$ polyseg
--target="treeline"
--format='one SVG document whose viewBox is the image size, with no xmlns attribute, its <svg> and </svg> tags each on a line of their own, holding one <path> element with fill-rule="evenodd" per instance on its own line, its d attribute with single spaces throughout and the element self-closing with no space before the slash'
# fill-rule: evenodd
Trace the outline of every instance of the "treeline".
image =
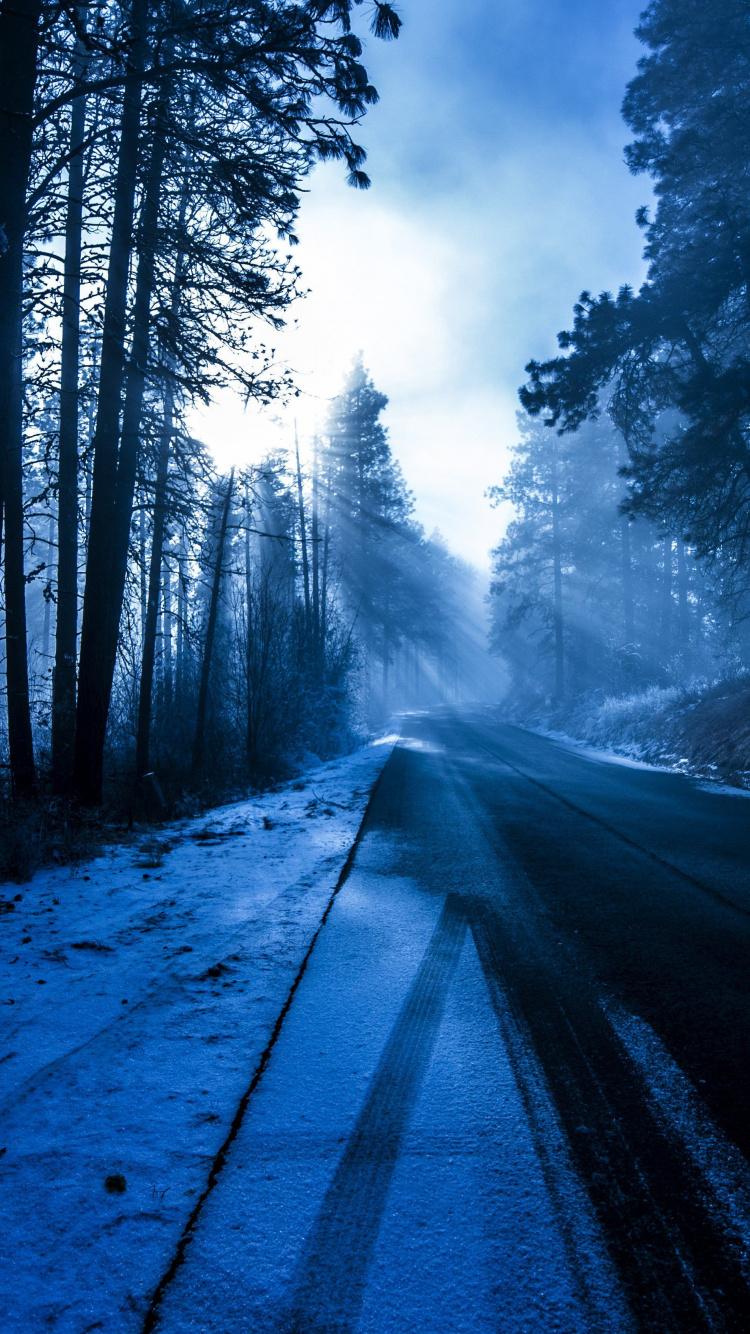
<svg viewBox="0 0 750 1334">
<path fill-rule="evenodd" d="M 490 492 L 495 503 L 510 502 L 515 512 L 502 541 L 493 552 L 491 645 L 510 665 L 516 700 L 532 703 L 546 697 L 558 704 L 595 691 L 624 695 L 654 683 L 664 686 L 742 666 L 750 646 L 750 628 L 732 615 L 733 589 L 695 560 L 695 551 L 681 535 L 674 536 L 642 517 L 634 523 L 627 514 L 627 483 L 620 473 L 625 453 L 624 442 L 606 415 L 582 425 L 576 433 L 559 436 L 526 414 L 519 414 L 519 436 L 507 478 Z"/>
<path fill-rule="evenodd" d="M 167 664 L 174 649 L 174 683 L 166 666 L 158 687 L 166 701 L 187 672 L 188 650 L 202 662 L 195 708 L 208 710 L 205 680 L 219 625 L 221 549 L 239 495 L 277 484 L 251 476 L 215 483 L 208 459 L 186 429 L 190 406 L 229 382 L 264 403 L 289 387 L 263 342 L 262 327 L 276 328 L 297 291 L 299 274 L 291 256 L 300 190 L 314 161 L 342 158 L 354 186 L 368 185 L 352 129 L 377 96 L 360 61 L 361 43 L 351 28 L 352 0 L 228 0 L 141 0 L 43 4 L 40 0 L 1 0 L 0 15 L 0 440 L 9 784 L 15 798 L 32 798 L 39 792 L 40 704 L 48 680 L 51 781 L 55 791 L 94 806 L 103 798 L 105 748 L 121 740 L 139 708 L 141 756 L 145 753 L 158 635 Z M 372 31 L 380 38 L 397 37 L 400 21 L 388 3 L 378 0 L 369 10 Z M 209 588 L 202 648 L 197 647 L 196 610 L 189 607 L 201 570 Z M 206 722 L 193 743 L 192 770 L 198 774 L 206 752 Z M 41 632 L 29 611 L 42 586 Z M 37 661 L 30 652 L 29 628 L 37 639 Z"/>
<path fill-rule="evenodd" d="M 361 680 L 357 689 L 370 722 L 385 718 L 394 709 L 422 707 L 481 694 L 485 687 L 484 626 L 476 571 L 450 553 L 438 532 L 428 538 L 413 516 L 414 500 L 392 455 L 381 417 L 388 399 L 376 389 L 357 356 L 340 395 L 333 400 L 320 440 L 313 443 L 310 514 L 309 567 L 312 624 L 317 625 L 316 600 L 335 590 L 336 603 L 345 609 L 360 648 Z M 303 586 L 306 590 L 305 545 L 302 541 Z"/>
<path fill-rule="evenodd" d="M 193 488 L 191 505 L 186 509 L 185 473 L 175 456 L 168 475 L 164 513 L 146 514 L 144 543 L 136 525 L 130 587 L 126 596 L 106 755 L 124 777 L 119 786 L 126 798 L 133 776 L 155 775 L 144 785 L 147 798 L 204 785 L 213 795 L 285 776 L 301 763 L 347 750 L 367 731 L 386 722 L 392 710 L 454 699 L 476 682 L 477 664 L 468 639 L 474 572 L 452 557 L 437 537 L 427 539 L 412 515 L 413 505 L 380 419 L 387 402 L 357 359 L 317 436 L 260 465 L 217 478 L 205 475 Z"/>
<path fill-rule="evenodd" d="M 635 138 L 625 152 L 632 171 L 648 173 L 654 181 L 656 205 L 636 215 L 646 237 L 647 279 L 638 293 L 624 285 L 616 296 L 583 294 L 575 307 L 573 329 L 558 336 L 561 354 L 545 363 L 530 361 L 521 398 L 527 416 L 511 473 L 496 497 L 513 501 L 519 514 L 496 553 L 495 640 L 528 676 L 540 644 L 545 685 L 552 696 L 599 686 L 611 689 L 716 667 L 717 657 L 745 663 L 750 584 L 750 205 L 747 187 L 750 134 L 746 7 L 723 0 L 710 8 L 693 0 L 652 0 L 636 32 L 647 50 L 625 96 L 623 115 Z"/>
</svg>

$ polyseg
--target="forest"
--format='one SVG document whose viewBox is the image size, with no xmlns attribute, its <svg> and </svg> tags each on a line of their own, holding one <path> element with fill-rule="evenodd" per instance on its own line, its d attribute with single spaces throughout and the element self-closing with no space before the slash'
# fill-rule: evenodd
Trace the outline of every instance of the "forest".
<svg viewBox="0 0 750 1334">
<path fill-rule="evenodd" d="M 745 675 L 750 651 L 750 237 L 747 191 L 749 152 L 746 6 L 721 1 L 710 8 L 691 0 L 652 0 L 635 32 L 646 50 L 625 95 L 622 114 L 633 136 L 625 155 L 631 172 L 651 177 L 655 201 L 635 218 L 644 235 L 647 277 L 638 292 L 624 284 L 616 294 L 583 292 L 574 308 L 572 328 L 558 335 L 559 355 L 529 362 L 511 468 L 491 498 L 513 505 L 513 519 L 493 555 L 492 632 L 495 648 L 511 662 L 517 698 L 571 708 L 585 694 L 600 699 Z"/>
<path fill-rule="evenodd" d="M 475 670 L 472 643 L 456 629 L 478 619 L 466 609 L 481 600 L 473 572 L 421 528 L 381 419 L 387 401 L 356 356 L 314 439 L 289 438 L 280 453 L 220 474 L 208 449 L 191 431 L 191 411 L 228 386 L 258 405 L 289 404 L 297 393 L 290 370 L 274 359 L 273 338 L 302 289 L 293 227 L 314 163 L 337 159 L 354 189 L 369 186 L 355 127 L 378 97 L 363 67 L 351 0 L 269 0 L 55 3 L 21 0 L 0 6 L 0 171 L 4 184 L 0 265 L 0 409 L 4 586 L 2 772 L 6 799 L 167 814 L 187 791 L 212 798 L 291 775 L 307 759 L 344 752 L 395 708 L 452 698 Z M 401 19 L 381 0 L 367 10 L 366 26 L 375 39 L 396 39 Z"/>
<path fill-rule="evenodd" d="M 0 1275 L 0 1334 L 729 1334 L 750 1325 L 750 0 L 51 0 L 0 0 Z"/>
<path fill-rule="evenodd" d="M 3 801 L 167 813 L 190 792 L 210 799 L 292 775 L 309 760 L 345 752 L 397 710 L 482 695 L 487 682 L 481 580 L 435 533 L 424 532 L 382 420 L 388 398 L 356 354 L 312 435 L 290 425 L 283 448 L 223 473 L 193 427 L 195 412 L 228 388 L 267 410 L 295 403 L 295 373 L 275 356 L 274 339 L 305 290 L 294 230 L 315 163 L 336 160 L 354 189 L 370 185 L 356 129 L 378 96 L 368 77 L 356 21 L 375 42 L 397 39 L 402 19 L 389 3 L 267 0 L 57 3 L 0 5 L 0 163 L 4 187 L 0 242 L 0 430 L 3 604 L 0 746 Z M 554 358 L 529 362 L 510 469 L 489 497 L 513 515 L 493 554 L 489 643 L 511 673 L 513 702 L 551 707 L 744 676 L 748 654 L 750 506 L 750 234 L 746 203 L 745 10 L 724 0 L 710 10 L 683 0 L 653 0 L 636 33 L 646 51 L 624 97 L 628 167 L 651 180 L 654 203 L 639 210 L 648 273 L 640 289 L 582 293 Z"/>
</svg>

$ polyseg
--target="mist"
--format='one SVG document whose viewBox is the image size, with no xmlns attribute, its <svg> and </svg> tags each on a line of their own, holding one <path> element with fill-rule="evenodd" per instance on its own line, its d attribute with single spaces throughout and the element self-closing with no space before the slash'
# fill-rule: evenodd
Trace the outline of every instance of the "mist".
<svg viewBox="0 0 750 1334">
<path fill-rule="evenodd" d="M 750 1307 L 750 843 L 750 98 L 748 4 L 724 0 L 540 0 L 86 0 L 0 0 L 0 1192 L 2 1199 L 0 1330 L 68 1334 L 519 1334 L 747 1330 Z"/>
</svg>

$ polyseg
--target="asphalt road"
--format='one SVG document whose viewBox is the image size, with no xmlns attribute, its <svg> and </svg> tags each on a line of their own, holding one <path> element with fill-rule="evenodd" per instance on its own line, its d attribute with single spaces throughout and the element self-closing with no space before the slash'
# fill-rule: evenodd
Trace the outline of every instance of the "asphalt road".
<svg viewBox="0 0 750 1334">
<path fill-rule="evenodd" d="M 685 777 L 604 762 L 500 722 L 488 711 L 411 717 L 378 785 L 352 871 L 316 944 L 268 1064 L 159 1311 L 159 1329 L 294 1334 L 477 1334 L 481 1332 L 750 1330 L 750 800 L 705 789 Z"/>
</svg>

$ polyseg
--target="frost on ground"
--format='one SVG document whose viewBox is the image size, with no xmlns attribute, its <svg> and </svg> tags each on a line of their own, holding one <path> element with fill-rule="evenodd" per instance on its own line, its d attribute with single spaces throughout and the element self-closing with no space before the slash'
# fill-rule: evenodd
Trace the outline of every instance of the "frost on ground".
<svg viewBox="0 0 750 1334">
<path fill-rule="evenodd" d="M 557 738 L 572 740 L 611 755 L 687 773 L 712 781 L 727 783 L 736 788 L 750 788 L 750 680 L 745 676 L 708 684 L 704 682 L 661 687 L 653 685 L 629 695 L 603 697 L 599 694 L 579 697 L 566 706 L 508 710 L 512 719 Z"/>
<path fill-rule="evenodd" d="M 42 872 L 14 898 L 15 887 L 4 887 L 4 902 L 15 907 L 0 914 L 0 1194 L 2 1198 L 0 1329 L 6 1334 L 136 1331 L 251 1079 L 359 827 L 370 791 L 390 752 L 394 738 L 387 738 L 270 794 L 222 808 L 109 851 L 86 865 Z"/>
</svg>

